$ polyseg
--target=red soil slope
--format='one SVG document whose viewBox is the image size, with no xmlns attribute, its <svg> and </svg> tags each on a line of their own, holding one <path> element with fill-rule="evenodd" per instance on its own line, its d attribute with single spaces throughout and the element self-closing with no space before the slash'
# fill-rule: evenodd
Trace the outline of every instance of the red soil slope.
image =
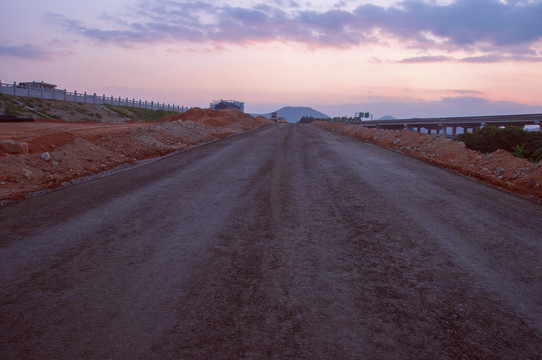
<svg viewBox="0 0 542 360">
<path fill-rule="evenodd" d="M 206 142 L 270 124 L 270 121 L 262 117 L 255 118 L 236 110 L 215 110 L 194 108 L 182 114 L 167 116 L 158 122 L 146 123 L 126 123 L 120 124 L 91 122 L 87 123 L 72 123 L 46 119 L 31 123 L 0 123 L 0 201 L 16 200 L 36 191 L 58 188 L 74 180 L 106 171 L 127 164 L 133 164 L 137 161 L 161 156 Z"/>
</svg>

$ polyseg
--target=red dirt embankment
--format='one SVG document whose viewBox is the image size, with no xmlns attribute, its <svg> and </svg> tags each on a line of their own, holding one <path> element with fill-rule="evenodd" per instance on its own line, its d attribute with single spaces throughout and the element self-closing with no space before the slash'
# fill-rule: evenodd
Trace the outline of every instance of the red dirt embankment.
<svg viewBox="0 0 542 360">
<path fill-rule="evenodd" d="M 434 164 L 482 181 L 505 190 L 542 201 L 542 163 L 535 164 L 523 159 L 518 158 L 503 150 L 498 150 L 489 154 L 483 154 L 466 148 L 462 142 L 448 140 L 438 135 L 429 135 L 406 130 L 398 131 L 369 128 L 357 125 L 317 121 L 312 124 L 338 133 L 370 142 Z"/>
<path fill-rule="evenodd" d="M 97 174 L 127 164 L 132 165 L 137 161 L 161 156 L 207 142 L 270 124 L 270 120 L 263 117 L 256 118 L 237 110 L 216 110 L 195 108 L 181 114 L 169 115 L 157 122 L 147 123 L 125 123 L 119 124 L 90 122 L 86 123 L 76 123 L 45 119 L 30 123 L 0 123 L 0 202 L 20 199 L 33 192 L 57 188 L 84 177 Z"/>
</svg>

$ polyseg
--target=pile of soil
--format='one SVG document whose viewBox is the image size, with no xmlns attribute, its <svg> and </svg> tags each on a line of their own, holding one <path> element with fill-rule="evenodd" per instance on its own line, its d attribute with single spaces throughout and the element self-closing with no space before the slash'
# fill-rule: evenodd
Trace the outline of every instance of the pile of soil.
<svg viewBox="0 0 542 360">
<path fill-rule="evenodd" d="M 262 116 L 254 117 L 237 109 L 226 109 L 222 110 L 208 109 L 194 108 L 182 113 L 169 115 L 163 118 L 163 120 L 168 121 L 182 120 L 183 121 L 195 121 L 206 126 L 217 127 L 226 127 L 233 130 L 248 130 L 255 120 L 264 124 L 268 124 L 272 121 Z"/>
<path fill-rule="evenodd" d="M 441 136 L 435 134 L 431 135 L 405 130 L 387 130 L 370 128 L 356 125 L 318 121 L 311 124 L 339 133 L 370 142 L 451 170 L 458 173 L 477 179 L 492 185 L 542 202 L 542 162 L 537 164 L 516 157 L 504 150 L 498 150 L 489 154 L 483 154 L 466 148 L 464 143 L 445 139 Z"/>
<path fill-rule="evenodd" d="M 135 164 L 142 160 L 159 157 L 177 151 L 184 150 L 193 146 L 270 124 L 271 121 L 263 117 L 256 118 L 237 110 L 215 110 L 194 108 L 182 114 L 168 115 L 159 122 L 145 123 L 126 122 L 121 124 L 89 122 L 72 122 L 44 119 L 31 123 L 0 123 L 0 202 L 5 203 L 11 200 L 16 200 L 38 191 L 48 190 L 68 185 L 78 179 Z"/>
</svg>

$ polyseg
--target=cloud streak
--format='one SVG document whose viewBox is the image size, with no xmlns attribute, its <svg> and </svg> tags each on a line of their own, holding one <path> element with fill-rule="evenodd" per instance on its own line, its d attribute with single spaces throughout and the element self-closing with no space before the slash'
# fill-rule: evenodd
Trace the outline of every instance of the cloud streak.
<svg viewBox="0 0 542 360">
<path fill-rule="evenodd" d="M 454 59 L 450 57 L 446 56 L 418 56 L 420 57 L 407 58 L 404 59 L 398 62 L 402 63 L 428 63 L 441 62 L 454 61 Z"/>
<path fill-rule="evenodd" d="M 347 113 L 353 114 L 360 111 L 369 111 L 375 114 L 375 118 L 387 115 L 391 115 L 397 118 L 408 118 L 417 117 L 422 118 L 448 116 L 446 117 L 461 116 L 494 115 L 538 113 L 542 110 L 542 106 L 535 106 L 527 105 L 511 101 L 494 101 L 478 96 L 456 96 L 452 97 L 446 97 L 432 101 L 422 101 L 418 102 L 406 101 L 399 99 L 378 99 L 361 103 L 351 104 L 340 104 L 336 105 L 316 104 L 310 105 L 331 116 L 341 116 Z M 465 91 L 464 94 L 471 94 L 476 95 L 477 91 Z M 453 91 L 454 93 L 461 94 L 463 90 Z"/>
<path fill-rule="evenodd" d="M 383 38 L 390 37 L 408 42 L 416 47 L 472 49 L 489 44 L 492 48 L 527 47 L 542 41 L 542 2 L 516 0 L 503 3 L 497 0 L 460 0 L 444 5 L 418 0 L 406 0 L 393 7 L 385 7 L 367 4 L 350 11 L 337 8 L 325 11 L 320 11 L 301 9 L 293 2 L 286 6 L 279 2 L 258 3 L 247 7 L 237 7 L 205 1 L 194 1 L 156 0 L 139 4 L 128 20 L 109 16 L 109 25 L 101 27 L 89 27 L 79 21 L 56 15 L 55 22 L 65 28 L 102 43 L 128 44 L 133 43 L 150 43 L 174 40 L 182 42 L 208 42 L 242 44 L 275 40 L 296 42 L 313 46 L 348 47 L 382 42 Z"/>
<path fill-rule="evenodd" d="M 407 64 L 428 63 L 451 62 L 476 63 L 490 63 L 513 62 L 542 62 L 542 56 L 538 57 L 536 56 L 514 55 L 492 54 L 485 54 L 487 55 L 473 56 L 461 58 L 456 58 L 449 56 L 422 56 L 409 58 L 405 58 L 397 62 Z"/>
<path fill-rule="evenodd" d="M 55 54 L 51 52 L 44 50 L 38 46 L 26 44 L 27 45 L 13 46 L 0 46 L 0 57 L 8 57 L 22 59 L 29 59 L 50 60 L 54 58 Z"/>
</svg>

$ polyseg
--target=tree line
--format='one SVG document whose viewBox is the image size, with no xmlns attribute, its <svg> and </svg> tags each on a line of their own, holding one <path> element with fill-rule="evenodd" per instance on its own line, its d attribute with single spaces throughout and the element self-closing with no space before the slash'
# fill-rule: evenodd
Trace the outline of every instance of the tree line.
<svg viewBox="0 0 542 360">
<path fill-rule="evenodd" d="M 344 117 L 324 118 L 316 118 L 309 116 L 302 116 L 298 122 L 299 123 L 310 123 L 316 121 L 338 122 L 345 122 L 349 123 L 356 122 L 360 122 L 362 118 L 358 117 L 348 117 L 342 116 Z"/>
<path fill-rule="evenodd" d="M 464 142 L 467 148 L 484 153 L 490 153 L 500 149 L 508 151 L 517 157 L 524 158 L 534 162 L 542 161 L 542 131 L 528 131 L 516 126 L 509 126 L 502 128 L 491 126 L 476 129 L 471 133 L 466 133 L 456 136 L 455 140 Z"/>
</svg>

